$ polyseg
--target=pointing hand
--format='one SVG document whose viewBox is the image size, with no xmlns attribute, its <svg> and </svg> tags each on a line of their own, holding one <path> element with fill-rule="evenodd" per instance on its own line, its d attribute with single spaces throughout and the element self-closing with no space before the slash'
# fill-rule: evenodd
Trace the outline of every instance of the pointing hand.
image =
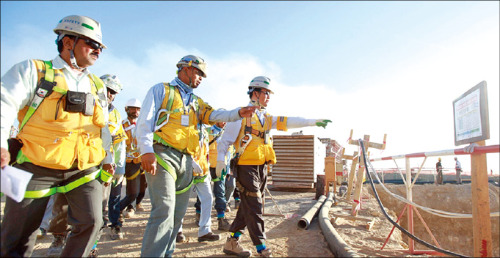
<svg viewBox="0 0 500 258">
<path fill-rule="evenodd" d="M 317 121 L 316 124 L 319 128 L 320 127 L 326 128 L 327 125 L 333 121 L 325 119 L 321 119 Z"/>
</svg>

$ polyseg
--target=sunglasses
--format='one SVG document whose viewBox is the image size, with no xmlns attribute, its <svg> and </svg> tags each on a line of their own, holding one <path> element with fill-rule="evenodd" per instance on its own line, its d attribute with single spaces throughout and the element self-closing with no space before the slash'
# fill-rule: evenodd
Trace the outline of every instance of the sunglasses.
<svg viewBox="0 0 500 258">
<path fill-rule="evenodd" d="M 109 94 L 110 93 L 112 95 L 116 95 L 117 93 L 117 92 L 113 90 L 108 88 L 107 90 Z"/>
<path fill-rule="evenodd" d="M 268 96 L 272 93 L 270 91 L 262 90 L 256 90 L 256 91 L 264 94 Z"/>
<path fill-rule="evenodd" d="M 99 50 L 103 51 L 103 46 L 97 42 L 91 39 L 85 38 L 81 38 L 86 44 L 92 48 L 92 49 L 96 50 L 100 49 Z"/>
</svg>

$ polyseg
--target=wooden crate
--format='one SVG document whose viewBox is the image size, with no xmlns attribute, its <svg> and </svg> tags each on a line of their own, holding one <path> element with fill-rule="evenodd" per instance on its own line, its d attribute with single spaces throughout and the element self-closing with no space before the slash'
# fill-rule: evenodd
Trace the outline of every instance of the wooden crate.
<svg viewBox="0 0 500 258">
<path fill-rule="evenodd" d="M 277 158 L 277 163 L 272 166 L 271 174 L 273 186 L 279 187 L 296 188 L 314 188 L 317 174 L 324 174 L 325 145 L 321 143 L 319 139 L 313 135 L 275 135 L 273 138 L 273 145 Z"/>
</svg>

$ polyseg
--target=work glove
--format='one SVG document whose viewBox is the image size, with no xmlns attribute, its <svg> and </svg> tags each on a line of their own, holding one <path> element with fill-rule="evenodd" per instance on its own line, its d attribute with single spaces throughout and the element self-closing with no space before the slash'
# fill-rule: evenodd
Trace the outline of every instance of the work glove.
<svg viewBox="0 0 500 258">
<path fill-rule="evenodd" d="M 330 120 L 324 119 L 320 119 L 316 121 L 316 126 L 326 128 L 327 124 L 333 122 Z"/>
<path fill-rule="evenodd" d="M 464 146 L 464 151 L 467 153 L 472 153 L 474 152 L 474 148 L 480 146 L 476 143 L 471 143 L 471 144 L 465 147 Z"/>
<path fill-rule="evenodd" d="M 223 161 L 217 161 L 216 168 L 216 174 L 217 178 L 222 178 L 224 172 L 222 171 L 226 170 L 226 163 Z"/>
<path fill-rule="evenodd" d="M 198 175 L 202 174 L 203 171 L 202 170 L 199 164 L 193 160 L 192 163 L 193 170 L 194 174 L 198 174 Z"/>
</svg>

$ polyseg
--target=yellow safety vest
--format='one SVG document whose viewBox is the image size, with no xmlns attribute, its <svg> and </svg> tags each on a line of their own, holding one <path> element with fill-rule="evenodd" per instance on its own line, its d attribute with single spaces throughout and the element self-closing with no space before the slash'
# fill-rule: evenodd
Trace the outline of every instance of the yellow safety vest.
<svg viewBox="0 0 500 258">
<path fill-rule="evenodd" d="M 109 130 L 110 130 L 113 141 L 113 145 L 117 144 L 125 140 L 127 140 L 127 136 L 122 125 L 121 120 L 122 122 L 121 116 L 117 109 L 113 107 L 113 108 L 109 114 L 108 125 Z"/>
<path fill-rule="evenodd" d="M 137 145 L 137 140 L 134 136 L 133 138 L 133 133 L 135 132 L 136 124 L 132 124 L 128 119 L 126 119 L 122 121 L 122 126 L 127 136 L 126 143 L 126 162 L 128 163 L 132 162 L 136 164 L 141 162 L 140 154 Z"/>
<path fill-rule="evenodd" d="M 273 147 L 272 140 L 269 134 L 272 126 L 273 117 L 266 112 L 265 115 L 264 125 L 262 125 L 256 113 L 255 112 L 251 118 L 243 118 L 239 134 L 233 145 L 236 151 L 238 151 L 241 140 L 246 133 L 251 133 L 252 139 L 241 155 L 238 162 L 239 165 L 261 165 L 265 163 L 270 164 L 274 164 L 277 162 L 275 153 Z M 283 131 L 287 131 L 287 117 L 279 116 L 277 119 L 277 129 Z"/>
<path fill-rule="evenodd" d="M 17 158 L 17 163 L 22 163 L 26 161 L 32 162 L 33 164 L 53 169 L 67 169 L 71 168 L 74 162 L 78 160 L 78 169 L 82 170 L 99 165 L 105 157 L 106 153 L 102 146 L 101 130 L 106 124 L 104 117 L 103 110 L 99 100 L 98 95 L 102 90 L 94 82 L 94 80 L 99 80 L 98 84 L 103 84 L 98 77 L 89 75 L 92 85 L 92 93 L 95 99 L 94 110 L 93 116 L 86 116 L 80 113 L 66 112 L 64 108 L 66 100 L 64 97 L 68 89 L 62 70 L 54 69 L 54 80 L 57 84 L 51 94 L 45 98 L 23 129 L 17 136 L 23 142 L 23 146 Z M 43 61 L 37 60 L 33 60 L 38 70 L 38 74 L 39 82 L 45 73 L 45 65 Z M 18 112 L 18 119 L 20 124 L 29 108 L 27 106 Z"/>
<path fill-rule="evenodd" d="M 199 132 L 197 128 L 199 122 L 205 124 L 209 124 L 209 115 L 213 112 L 213 108 L 202 100 L 193 94 L 193 99 L 192 104 L 186 107 L 184 105 L 180 94 L 178 90 L 166 83 L 164 83 L 165 89 L 165 96 L 160 109 L 167 109 L 170 92 L 173 89 L 173 99 L 168 122 L 155 132 L 157 136 L 155 140 L 179 150 L 180 152 L 192 155 L 199 152 Z M 188 125 L 182 125 L 181 120 L 183 115 L 188 116 Z M 167 115 L 165 112 L 160 118 Z"/>
</svg>

